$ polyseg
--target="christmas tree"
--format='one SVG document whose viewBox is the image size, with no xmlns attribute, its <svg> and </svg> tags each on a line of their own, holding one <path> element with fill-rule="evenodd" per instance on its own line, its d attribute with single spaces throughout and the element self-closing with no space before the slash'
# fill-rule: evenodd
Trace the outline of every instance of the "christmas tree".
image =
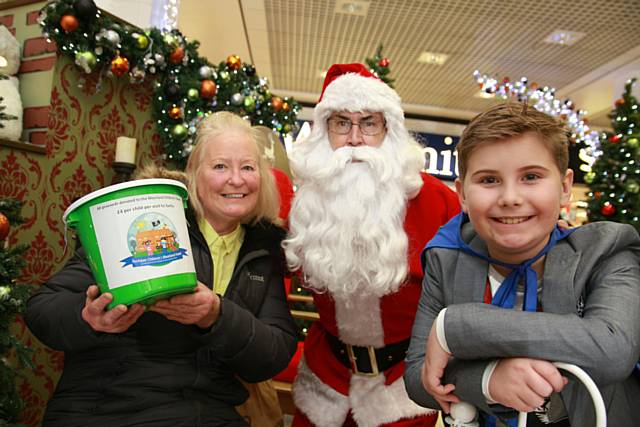
<svg viewBox="0 0 640 427">
<path fill-rule="evenodd" d="M 382 55 L 383 46 L 379 45 L 373 58 L 366 58 L 365 61 L 371 72 L 378 77 L 383 81 L 389 86 L 393 88 L 393 83 L 395 80 L 389 77 L 390 70 L 389 66 L 390 62 L 387 58 Z"/>
<path fill-rule="evenodd" d="M 15 320 L 16 316 L 24 313 L 31 288 L 25 285 L 16 284 L 16 279 L 25 264 L 22 255 L 26 249 L 25 245 L 16 246 L 9 248 L 6 240 L 11 224 L 18 224 L 22 222 L 20 215 L 22 203 L 11 199 L 0 199 L 0 206 L 0 426 L 12 425 L 17 422 L 20 413 L 24 405 L 17 392 L 15 385 L 15 380 L 18 373 L 16 369 L 20 366 L 30 366 L 29 355 L 29 350 L 12 334 L 10 329 Z"/>
<path fill-rule="evenodd" d="M 601 140 L 600 152 L 590 171 L 584 178 L 590 189 L 588 196 L 588 217 L 590 221 L 600 221 L 605 220 L 631 224 L 640 232 L 640 146 L 639 142 L 640 134 L 640 113 L 638 109 L 638 100 L 631 94 L 636 79 L 632 79 L 625 85 L 625 91 L 620 99 L 615 101 L 615 107 L 609 116 L 612 120 L 613 134 L 608 134 L 606 139 Z"/>
</svg>

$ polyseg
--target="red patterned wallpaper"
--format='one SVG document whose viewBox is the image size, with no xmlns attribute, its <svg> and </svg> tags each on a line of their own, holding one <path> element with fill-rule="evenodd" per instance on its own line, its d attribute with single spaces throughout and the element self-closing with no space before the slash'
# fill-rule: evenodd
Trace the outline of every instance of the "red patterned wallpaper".
<svg viewBox="0 0 640 427">
<path fill-rule="evenodd" d="M 24 243 L 31 246 L 24 256 L 28 264 L 18 281 L 40 285 L 63 265 L 71 251 L 65 248 L 64 226 L 61 220 L 64 210 L 78 197 L 112 183 L 114 173 L 111 167 L 114 160 L 116 138 L 121 135 L 133 137 L 138 141 L 136 160 L 138 165 L 153 162 L 160 163 L 161 150 L 151 115 L 152 84 L 132 85 L 126 80 L 93 75 L 88 77 L 82 87 L 77 86 L 84 76 L 70 60 L 59 57 L 55 65 L 46 136 L 46 155 L 0 146 L 0 197 L 13 197 L 25 202 L 22 214 L 26 222 L 20 226 L 13 227 L 8 239 L 9 245 Z M 52 394 L 63 364 L 64 354 L 50 350 L 33 338 L 26 328 L 21 318 L 15 324 L 16 334 L 28 345 L 34 349 L 33 360 L 36 369 L 25 372 L 25 379 L 19 383 L 20 392 L 27 403 L 22 422 L 29 426 L 39 425 L 46 403 Z"/>
</svg>

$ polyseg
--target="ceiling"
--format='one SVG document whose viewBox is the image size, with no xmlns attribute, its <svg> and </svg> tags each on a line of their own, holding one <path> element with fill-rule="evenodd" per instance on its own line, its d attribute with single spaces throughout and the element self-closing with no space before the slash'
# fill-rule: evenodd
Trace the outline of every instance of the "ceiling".
<svg viewBox="0 0 640 427">
<path fill-rule="evenodd" d="M 384 45 L 383 55 L 390 60 L 391 76 L 408 112 L 430 116 L 467 119 L 497 101 L 476 97 L 479 89 L 472 75 L 475 69 L 499 79 L 509 77 L 512 81 L 524 76 L 542 86 L 556 87 L 559 99 L 570 97 L 578 108 L 588 110 L 592 125 L 608 126 L 607 114 L 621 93 L 628 78 L 640 75 L 640 0 L 523 1 L 507 0 L 355 0 L 367 10 L 364 15 L 341 14 L 341 0 L 180 0 L 178 26 L 186 36 L 201 41 L 200 53 L 215 64 L 231 54 L 239 54 L 244 61 L 254 63 L 259 74 L 268 77 L 273 94 L 293 96 L 301 101 L 315 102 L 322 87 L 321 73 L 335 62 L 361 62 L 374 55 L 378 44 Z M 582 32 L 584 37 L 571 46 L 544 43 L 544 39 L 554 30 Z M 417 59 L 422 50 L 450 55 L 444 65 L 418 64 Z"/>
</svg>

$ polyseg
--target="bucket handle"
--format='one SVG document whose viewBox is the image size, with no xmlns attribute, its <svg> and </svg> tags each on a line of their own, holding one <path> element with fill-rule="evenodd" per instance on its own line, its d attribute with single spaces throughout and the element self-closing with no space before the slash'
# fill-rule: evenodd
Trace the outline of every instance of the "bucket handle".
<svg viewBox="0 0 640 427">
<path fill-rule="evenodd" d="M 587 373 L 579 367 L 572 364 L 561 362 L 552 362 L 556 367 L 567 371 L 571 373 L 583 383 L 589 392 L 594 404 L 596 416 L 596 427 L 606 427 L 606 409 L 601 395 L 595 383 Z M 475 427 L 479 425 L 475 420 L 477 413 L 477 409 L 464 401 L 459 403 L 452 403 L 451 408 L 451 415 L 454 416 L 454 413 L 460 413 L 465 415 L 464 420 L 447 417 L 447 421 L 453 427 Z M 527 412 L 520 412 L 518 416 L 518 427 L 526 427 L 527 423 Z"/>
</svg>

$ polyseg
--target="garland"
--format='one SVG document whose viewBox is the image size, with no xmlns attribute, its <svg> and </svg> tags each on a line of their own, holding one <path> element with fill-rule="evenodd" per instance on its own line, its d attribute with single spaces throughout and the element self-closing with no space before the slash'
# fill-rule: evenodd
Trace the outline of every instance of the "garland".
<svg viewBox="0 0 640 427">
<path fill-rule="evenodd" d="M 253 65 L 245 63 L 235 54 L 215 66 L 198 54 L 199 42 L 189 40 L 177 30 L 164 31 L 154 28 L 146 31 L 118 22 L 99 10 L 92 0 L 52 0 L 40 10 L 39 22 L 45 37 L 56 42 L 59 53 L 68 56 L 86 73 L 100 73 L 101 77 L 126 78 L 137 84 L 153 78 L 155 85 L 153 115 L 164 149 L 166 158 L 183 167 L 193 147 L 197 126 L 204 117 L 216 111 L 225 110 L 241 115 L 256 125 L 265 125 L 277 131 L 283 136 L 297 129 L 296 117 L 301 107 L 293 98 L 282 98 L 271 94 L 266 79 L 258 76 Z"/>
</svg>

